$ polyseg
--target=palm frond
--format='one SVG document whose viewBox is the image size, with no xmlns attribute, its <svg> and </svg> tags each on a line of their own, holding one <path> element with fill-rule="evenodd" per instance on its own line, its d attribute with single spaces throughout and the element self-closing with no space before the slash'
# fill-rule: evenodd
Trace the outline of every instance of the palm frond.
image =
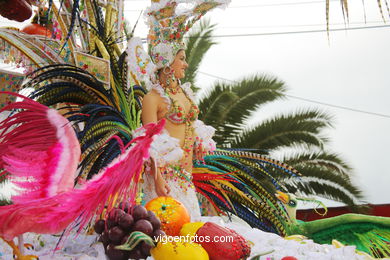
<svg viewBox="0 0 390 260">
<path fill-rule="evenodd" d="M 294 167 L 302 167 L 304 173 L 306 171 L 305 166 L 313 167 L 311 166 L 319 167 L 330 172 L 334 174 L 338 174 L 347 180 L 351 180 L 350 176 L 352 168 L 342 159 L 340 155 L 336 153 L 332 153 L 324 151 L 311 152 L 309 151 L 302 152 L 297 152 L 290 154 L 285 154 L 281 160 L 282 161 Z"/>
<path fill-rule="evenodd" d="M 298 166 L 296 167 L 304 176 L 296 179 L 291 178 L 283 180 L 280 180 L 285 186 L 288 192 L 293 193 L 300 193 L 309 196 L 319 196 L 344 203 L 350 206 L 355 206 L 360 203 L 360 200 L 363 196 L 361 191 L 349 180 L 340 175 L 334 174 L 323 168 L 315 166 Z"/>
<path fill-rule="evenodd" d="M 229 143 L 236 134 L 240 133 L 246 120 L 250 117 L 250 115 L 263 105 L 282 97 L 285 90 L 284 83 L 273 77 L 256 75 L 251 77 L 246 78 L 234 84 L 218 83 L 201 98 L 199 104 L 201 113 L 199 117 L 207 124 L 211 125 L 217 129 L 217 133 L 215 138 L 218 143 L 222 145 Z"/>
<path fill-rule="evenodd" d="M 243 131 L 242 133 L 234 138 L 232 143 L 232 147 L 242 147 L 258 149 L 260 154 L 268 154 L 273 150 L 283 147 L 290 147 L 296 145 L 313 146 L 321 148 L 328 140 L 325 136 L 321 136 L 322 130 L 332 125 L 330 124 L 331 117 L 327 114 L 318 110 L 304 110 L 283 115 L 279 115 L 260 123 L 254 127 Z"/>
<path fill-rule="evenodd" d="M 205 55 L 210 48 L 217 43 L 213 39 L 212 35 L 215 28 L 215 24 L 210 24 L 210 21 L 203 19 L 198 26 L 194 27 L 189 33 L 186 39 L 186 54 L 188 66 L 184 80 L 184 82 L 190 82 L 195 87 L 195 78 L 198 72 L 199 67 Z"/>
</svg>

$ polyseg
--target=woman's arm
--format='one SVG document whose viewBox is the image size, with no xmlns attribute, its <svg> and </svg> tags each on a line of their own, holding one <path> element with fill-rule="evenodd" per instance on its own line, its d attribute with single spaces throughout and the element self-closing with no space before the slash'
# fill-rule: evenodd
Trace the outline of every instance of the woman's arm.
<svg viewBox="0 0 390 260">
<path fill-rule="evenodd" d="M 158 120 L 157 113 L 158 115 L 158 108 L 159 100 L 157 96 L 153 94 L 155 93 L 151 92 L 145 96 L 142 103 L 142 113 L 141 117 L 143 125 L 150 123 L 156 123 Z M 155 191 L 158 196 L 168 196 L 170 189 L 169 187 L 163 178 L 160 170 L 153 159 L 151 157 L 152 163 L 151 169 L 154 174 Z"/>
<path fill-rule="evenodd" d="M 145 125 L 149 123 L 156 123 L 158 120 L 157 116 L 158 112 L 158 101 L 159 101 L 154 93 L 150 92 L 148 94 L 144 96 L 142 104 L 142 112 L 141 116 L 142 124 Z"/>
</svg>

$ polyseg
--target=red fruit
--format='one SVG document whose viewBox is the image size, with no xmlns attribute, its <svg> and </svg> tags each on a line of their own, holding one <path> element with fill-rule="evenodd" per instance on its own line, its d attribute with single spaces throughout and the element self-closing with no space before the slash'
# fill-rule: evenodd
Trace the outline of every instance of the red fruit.
<svg viewBox="0 0 390 260">
<path fill-rule="evenodd" d="M 97 234 L 102 234 L 105 229 L 105 221 L 101 219 L 97 221 L 94 226 L 94 229 Z"/>
<path fill-rule="evenodd" d="M 234 231 L 230 229 L 222 227 L 214 223 L 207 222 L 195 233 L 200 237 L 210 237 L 210 241 L 198 241 L 207 252 L 210 258 L 214 260 L 226 260 L 245 259 L 249 257 L 250 253 L 250 247 L 248 242 L 240 235 Z M 216 236 L 223 237 L 230 237 L 234 239 L 231 241 L 221 241 L 217 243 L 212 242 Z"/>
<path fill-rule="evenodd" d="M 119 219 L 118 223 L 121 228 L 125 231 L 130 231 L 130 229 L 134 222 L 134 220 L 132 216 L 128 214 L 123 214 Z"/>
<path fill-rule="evenodd" d="M 151 223 L 148 220 L 144 219 L 139 219 L 134 225 L 132 229 L 134 231 L 138 231 L 142 232 L 147 235 L 151 236 L 153 232 L 153 227 Z"/>
<path fill-rule="evenodd" d="M 133 207 L 132 214 L 135 221 L 140 219 L 144 219 L 148 217 L 148 213 L 146 209 L 146 208 L 141 205 L 137 205 Z"/>
<path fill-rule="evenodd" d="M 108 233 L 109 237 L 110 240 L 115 244 L 119 244 L 122 240 L 125 235 L 124 231 L 120 228 L 117 226 L 116 226 L 111 229 L 110 229 Z"/>
<path fill-rule="evenodd" d="M 281 259 L 282 260 L 299 260 L 295 257 L 291 256 L 286 256 Z"/>
</svg>

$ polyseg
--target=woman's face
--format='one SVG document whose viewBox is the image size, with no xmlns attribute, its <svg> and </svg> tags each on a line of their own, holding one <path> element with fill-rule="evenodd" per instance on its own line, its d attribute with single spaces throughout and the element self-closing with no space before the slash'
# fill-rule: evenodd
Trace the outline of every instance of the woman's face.
<svg viewBox="0 0 390 260">
<path fill-rule="evenodd" d="M 188 65 L 186 61 L 186 57 L 185 52 L 184 50 L 180 50 L 177 54 L 173 62 L 170 67 L 172 68 L 174 72 L 174 76 L 178 79 L 181 79 L 185 77 L 185 70 L 187 69 Z"/>
</svg>

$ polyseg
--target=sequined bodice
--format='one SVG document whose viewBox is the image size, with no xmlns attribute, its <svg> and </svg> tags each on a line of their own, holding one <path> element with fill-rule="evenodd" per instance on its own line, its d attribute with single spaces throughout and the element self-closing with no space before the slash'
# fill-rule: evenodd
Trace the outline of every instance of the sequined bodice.
<svg viewBox="0 0 390 260">
<path fill-rule="evenodd" d="M 188 112 L 185 112 L 185 108 L 183 106 L 179 105 L 177 101 L 172 99 L 168 94 L 168 96 L 171 101 L 171 106 L 170 106 L 168 111 L 165 115 L 165 118 L 171 122 L 175 124 L 179 124 L 188 123 L 195 121 L 197 118 L 199 113 L 199 109 L 197 105 L 193 103 L 193 101 L 189 98 L 185 92 L 182 93 L 184 93 L 191 104 L 190 108 Z"/>
</svg>

